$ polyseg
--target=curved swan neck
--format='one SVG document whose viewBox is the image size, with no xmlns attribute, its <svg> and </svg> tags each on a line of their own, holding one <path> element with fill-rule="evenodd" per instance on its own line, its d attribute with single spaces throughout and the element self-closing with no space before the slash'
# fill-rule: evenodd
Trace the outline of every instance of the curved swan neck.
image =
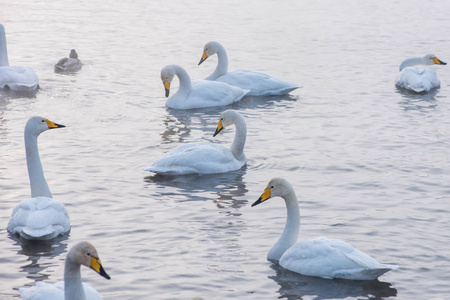
<svg viewBox="0 0 450 300">
<path fill-rule="evenodd" d="M 224 47 L 218 43 L 217 44 L 217 49 L 218 47 L 217 53 L 218 59 L 218 63 L 214 71 L 211 75 L 206 78 L 206 80 L 215 80 L 220 77 L 224 75 L 228 72 L 228 60 L 226 51 Z"/>
<path fill-rule="evenodd" d="M 182 68 L 176 65 L 173 65 L 174 70 L 175 68 L 175 73 L 178 77 L 180 82 L 178 92 L 177 90 L 176 94 L 184 94 L 186 95 L 191 91 L 192 85 L 190 77 L 186 71 Z"/>
<path fill-rule="evenodd" d="M 410 58 L 403 61 L 400 66 L 400 70 L 401 72 L 404 68 L 419 65 L 425 65 L 426 63 L 423 57 L 413 57 L 415 58 Z"/>
<path fill-rule="evenodd" d="M 43 170 L 39 155 L 38 148 L 37 140 L 38 136 L 29 133 L 25 130 L 25 140 L 26 158 L 31 190 L 31 198 L 42 196 L 52 198 L 52 195 L 50 191 L 47 183 L 45 179 Z"/>
<path fill-rule="evenodd" d="M 6 36 L 4 26 L 0 24 L 0 67 L 7 66 L 9 66 L 8 56 L 7 53 L 7 49 Z"/>
<path fill-rule="evenodd" d="M 291 192 L 283 197 L 285 201 L 287 209 L 287 218 L 285 227 L 283 232 L 281 236 L 277 242 L 268 253 L 268 259 L 278 261 L 287 249 L 288 249 L 297 242 L 299 232 L 300 224 L 300 215 L 298 203 L 297 198 L 293 189 Z"/>
<path fill-rule="evenodd" d="M 86 300 L 84 289 L 82 284 L 80 268 L 80 264 L 73 263 L 71 259 L 67 257 L 65 262 L 64 279 L 64 288 L 65 300 Z"/>
<path fill-rule="evenodd" d="M 234 156 L 237 160 L 241 160 L 245 159 L 244 148 L 246 140 L 247 133 L 247 129 L 245 121 L 242 115 L 238 114 L 235 123 L 236 130 L 235 134 L 234 139 L 230 148 L 230 150 L 233 154 Z"/>
</svg>

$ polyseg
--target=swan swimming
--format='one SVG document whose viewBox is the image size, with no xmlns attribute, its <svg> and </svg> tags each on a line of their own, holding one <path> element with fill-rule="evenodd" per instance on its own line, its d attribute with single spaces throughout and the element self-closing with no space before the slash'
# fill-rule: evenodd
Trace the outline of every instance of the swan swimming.
<svg viewBox="0 0 450 300">
<path fill-rule="evenodd" d="M 63 125 L 57 124 L 47 119 L 40 117 L 32 117 L 28 121 L 25 127 L 24 136 L 25 142 L 27 166 L 31 190 L 31 198 L 21 201 L 14 209 L 6 230 L 13 234 L 17 234 L 26 239 L 33 240 L 47 240 L 70 231 L 70 221 L 68 213 L 64 205 L 53 198 L 45 178 L 39 155 L 37 140 L 39 135 L 46 130 L 66 127 Z"/>
<path fill-rule="evenodd" d="M 161 79 L 165 88 L 165 96 L 169 97 L 170 87 L 171 83 L 175 75 L 178 76 L 180 83 L 178 91 L 166 101 L 166 106 L 175 109 L 190 109 L 207 107 L 224 106 L 240 101 L 249 91 L 221 82 L 213 82 L 205 80 L 196 80 L 191 82 L 191 80 L 187 72 L 181 67 L 177 65 L 167 65 L 161 71 Z"/>
<path fill-rule="evenodd" d="M 64 277 L 64 281 L 53 284 L 40 281 L 36 283 L 36 286 L 29 288 L 19 288 L 21 298 L 25 300 L 100 300 L 102 299 L 98 292 L 88 284 L 81 281 L 80 265 L 83 265 L 92 269 L 105 278 L 109 280 L 110 276 L 105 271 L 102 265 L 97 252 L 94 246 L 88 242 L 79 242 L 71 248 L 67 255 L 65 260 Z"/>
<path fill-rule="evenodd" d="M 34 91 L 38 88 L 39 80 L 37 76 L 34 71 L 30 67 L 20 66 L 9 66 L 9 62 L 8 58 L 6 36 L 4 26 L 0 23 L 0 88 L 7 91 Z"/>
<path fill-rule="evenodd" d="M 436 64 L 441 65 L 446 65 L 446 63 L 440 60 L 433 54 L 429 54 L 422 57 L 416 57 L 407 59 L 401 63 L 400 68 L 400 72 L 395 81 L 396 85 L 403 88 L 416 92 L 427 92 L 434 88 L 440 87 L 440 81 L 438 78 L 434 69 L 426 67 L 415 67 L 421 65 L 427 66 Z"/>
<path fill-rule="evenodd" d="M 247 70 L 239 70 L 228 72 L 228 60 L 225 48 L 220 43 L 213 41 L 209 41 L 204 47 L 204 51 L 198 66 L 209 57 L 215 54 L 218 56 L 218 65 L 212 74 L 204 79 L 212 81 L 224 82 L 233 86 L 237 86 L 243 89 L 250 90 L 248 94 L 250 96 L 267 96 L 288 94 L 290 92 L 303 86 L 291 83 L 271 76 L 263 73 Z"/>
<path fill-rule="evenodd" d="M 386 272 L 399 268 L 395 265 L 380 264 L 373 258 L 342 241 L 323 237 L 297 242 L 300 224 L 300 216 L 297 198 L 294 190 L 287 180 L 280 178 L 272 178 L 259 199 L 251 205 L 252 207 L 261 203 L 273 197 L 282 197 L 285 201 L 287 209 L 287 221 L 283 232 L 280 238 L 268 253 L 267 260 L 276 261 L 284 268 L 303 275 L 320 277 L 329 279 L 334 278 L 339 278 L 355 280 L 374 280 Z"/>
<path fill-rule="evenodd" d="M 190 143 L 184 144 L 168 152 L 156 161 L 149 167 L 143 170 L 168 175 L 205 174 L 222 173 L 240 169 L 246 164 L 247 160 L 243 151 L 246 139 L 247 132 L 245 120 L 241 114 L 234 110 L 227 110 L 222 113 L 216 130 L 213 136 L 215 136 L 226 127 L 235 124 L 236 129 L 235 136 L 230 149 L 218 144 L 194 143 Z"/>
<path fill-rule="evenodd" d="M 73 48 L 70 53 L 68 58 L 66 57 L 63 58 L 59 60 L 57 64 L 55 64 L 54 69 L 55 72 L 66 73 L 70 73 L 79 71 L 82 67 L 82 63 L 78 58 L 78 54 Z"/>
</svg>

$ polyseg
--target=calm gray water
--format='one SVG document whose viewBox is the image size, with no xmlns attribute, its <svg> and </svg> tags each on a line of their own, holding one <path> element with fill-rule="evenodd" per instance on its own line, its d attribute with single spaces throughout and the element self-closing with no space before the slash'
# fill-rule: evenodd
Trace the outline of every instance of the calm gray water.
<svg viewBox="0 0 450 300">
<path fill-rule="evenodd" d="M 0 1 L 0 19 L 6 28 L 10 64 L 31 66 L 40 78 L 41 90 L 33 97 L 0 96 L 0 260 L 0 299 L 17 299 L 19 287 L 34 285 L 37 280 L 55 282 L 63 279 L 64 257 L 71 246 L 84 239 L 96 245 L 105 268 L 112 278 L 109 282 L 85 267 L 81 275 L 107 299 L 190 299 L 197 296 L 205 299 L 448 299 L 449 292 L 450 187 L 450 109 L 449 66 L 436 66 L 442 88 L 424 95 L 414 95 L 397 89 L 393 84 L 402 59 L 432 53 L 450 63 L 450 1 L 396 1 L 258 1 L 120 1 Z M 156 177 L 141 170 L 167 151 L 181 144 L 198 140 L 230 145 L 235 131 L 230 127 L 213 139 L 219 113 L 229 107 L 183 111 L 165 109 L 164 91 L 159 75 L 162 66 L 174 63 L 184 66 L 194 80 L 207 77 L 217 64 L 216 56 L 197 67 L 205 43 L 216 39 L 227 48 L 231 70 L 241 68 L 258 70 L 305 86 L 288 96 L 275 98 L 247 98 L 231 107 L 240 111 L 247 120 L 248 136 L 245 150 L 249 165 L 239 171 L 211 176 Z M 269 179 L 276 176 L 289 178 L 299 197 L 302 220 L 300 239 L 322 236 L 344 240 L 384 263 L 396 263 L 401 269 L 387 273 L 375 282 L 356 282 L 305 277 L 288 272 L 266 261 L 266 254 L 282 232 L 286 216 L 284 203 L 279 197 L 257 207 L 249 207 L 261 194 Z M 71 234 L 51 243 L 25 245 L 12 238 L 5 229 L 13 208 L 30 194 L 23 142 L 23 128 L 29 116 L 41 115 L 68 127 L 40 135 L 39 146 L 46 177 L 54 197 L 64 202 L 71 216 Z M 77 75 L 54 74 L 53 65 L 74 47 L 85 65 Z"/>
</svg>

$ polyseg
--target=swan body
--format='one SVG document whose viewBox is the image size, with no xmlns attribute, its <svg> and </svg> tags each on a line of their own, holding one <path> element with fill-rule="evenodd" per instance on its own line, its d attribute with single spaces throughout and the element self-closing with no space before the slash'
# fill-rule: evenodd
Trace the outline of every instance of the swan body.
<svg viewBox="0 0 450 300">
<path fill-rule="evenodd" d="M 428 54 L 423 57 L 419 57 L 411 58 L 407 59 L 401 63 L 400 68 L 400 72 L 395 81 L 396 85 L 403 88 L 416 92 L 427 92 L 434 88 L 440 87 L 440 81 L 438 78 L 434 69 L 426 67 L 418 67 L 416 66 L 423 65 L 427 66 L 436 64 L 445 65 L 447 64 L 440 60 L 433 54 Z"/>
<path fill-rule="evenodd" d="M 187 72 L 181 67 L 177 65 L 167 65 L 161 71 L 161 77 L 166 93 L 166 97 L 169 97 L 170 85 L 175 75 L 179 78 L 180 84 L 177 92 L 167 100 L 166 105 L 167 107 L 175 109 L 190 109 L 207 107 L 224 106 L 237 102 L 243 98 L 249 91 L 221 82 L 214 82 L 203 80 L 197 80 L 192 82 Z"/>
<path fill-rule="evenodd" d="M 26 239 L 33 240 L 45 240 L 50 239 L 70 231 L 70 221 L 68 213 L 64 205 L 60 202 L 52 198 L 52 195 L 45 179 L 42 166 L 39 155 L 37 143 L 37 139 L 40 134 L 48 129 L 61 128 L 66 126 L 57 124 L 47 119 L 40 117 L 32 117 L 28 121 L 25 127 L 24 135 L 25 139 L 26 157 L 32 198 L 24 200 L 15 207 L 7 227 L 8 231 L 13 234 L 17 234 Z"/>
<path fill-rule="evenodd" d="M 273 178 L 269 183 L 261 196 L 252 206 L 257 205 L 272 197 L 280 196 L 285 200 L 287 208 L 287 220 L 285 228 L 280 238 L 269 252 L 267 258 L 273 261 L 278 261 L 282 267 L 289 270 L 303 275 L 320 277 L 329 279 L 334 278 L 339 278 L 355 280 L 374 280 L 386 272 L 399 268 L 395 265 L 391 265 L 381 264 L 368 255 L 356 249 L 347 243 L 342 241 L 323 237 L 297 242 L 300 222 L 300 216 L 297 198 L 293 189 L 289 182 L 281 178 Z"/>
<path fill-rule="evenodd" d="M 53 284 L 42 282 L 37 282 L 35 287 L 29 288 L 19 288 L 21 298 L 25 300 L 101 300 L 102 298 L 96 290 L 86 283 L 82 283 L 81 279 L 80 266 L 83 265 L 89 267 L 107 279 L 111 278 L 105 271 L 102 266 L 96 250 L 94 246 L 87 242 L 80 242 L 71 248 L 65 260 L 64 281 Z"/>
<path fill-rule="evenodd" d="M 288 94 L 290 92 L 303 86 L 291 83 L 271 76 L 263 73 L 247 70 L 239 70 L 228 72 L 228 60 L 226 50 L 219 42 L 211 41 L 205 45 L 202 57 L 199 63 L 199 65 L 210 56 L 216 54 L 218 55 L 218 65 L 212 74 L 204 79 L 208 80 L 228 83 L 233 86 L 237 86 L 243 89 L 250 90 L 248 94 L 250 96 L 267 96 Z"/>
<path fill-rule="evenodd" d="M 72 49 L 70 53 L 68 58 L 66 57 L 59 60 L 57 64 L 55 64 L 54 68 L 55 72 L 70 73 L 79 71 L 82 67 L 82 62 L 78 59 L 78 55 L 74 49 Z"/>
<path fill-rule="evenodd" d="M 232 145 L 229 149 L 221 145 L 201 143 L 190 143 L 182 145 L 168 152 L 149 167 L 144 170 L 166 175 L 202 174 L 223 173 L 239 169 L 246 164 L 247 160 L 243 150 L 246 138 L 246 126 L 245 121 L 241 114 L 234 110 L 227 110 L 221 114 L 221 117 L 214 135 L 215 136 L 224 128 L 235 123 L 236 129 L 235 136 Z"/>
<path fill-rule="evenodd" d="M 9 62 L 7 53 L 6 36 L 4 26 L 0 23 L 0 88 L 5 90 L 20 91 L 35 91 L 38 87 L 39 81 L 37 76 L 34 71 L 30 67 L 22 66 L 9 66 Z"/>
</svg>

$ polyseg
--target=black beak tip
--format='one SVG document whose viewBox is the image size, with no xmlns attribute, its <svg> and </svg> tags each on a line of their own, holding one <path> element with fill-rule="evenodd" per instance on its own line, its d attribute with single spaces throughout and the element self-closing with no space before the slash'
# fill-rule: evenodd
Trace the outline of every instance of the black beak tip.
<svg viewBox="0 0 450 300">
<path fill-rule="evenodd" d="M 215 133 L 213 135 L 214 138 L 219 132 L 220 134 L 220 132 L 223 128 L 223 127 L 220 129 L 216 129 Z"/>
<path fill-rule="evenodd" d="M 102 266 L 100 270 L 100 275 L 109 280 L 112 278 L 107 274 L 103 268 Z"/>
<path fill-rule="evenodd" d="M 250 206 L 253 207 L 261 203 L 262 203 L 261 198 L 261 197 Z"/>
<path fill-rule="evenodd" d="M 168 97 L 170 92 L 170 91 L 166 89 L 165 92 L 165 97 Z"/>
</svg>

